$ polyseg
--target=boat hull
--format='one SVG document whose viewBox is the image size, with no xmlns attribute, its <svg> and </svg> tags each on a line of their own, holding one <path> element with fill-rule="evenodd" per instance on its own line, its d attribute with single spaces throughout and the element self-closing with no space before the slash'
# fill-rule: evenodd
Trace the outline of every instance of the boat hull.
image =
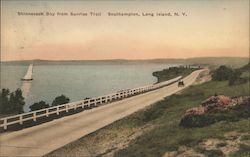
<svg viewBox="0 0 250 157">
<path fill-rule="evenodd" d="M 34 79 L 23 79 L 23 78 L 20 80 L 25 81 L 32 81 Z"/>
</svg>

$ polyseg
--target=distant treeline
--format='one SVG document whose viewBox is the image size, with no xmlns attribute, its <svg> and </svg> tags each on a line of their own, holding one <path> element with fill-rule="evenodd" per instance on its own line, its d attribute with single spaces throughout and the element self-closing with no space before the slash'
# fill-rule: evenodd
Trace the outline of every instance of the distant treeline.
<svg viewBox="0 0 250 157">
<path fill-rule="evenodd" d="M 161 82 L 172 79 L 179 76 L 185 77 L 186 76 L 192 72 L 200 68 L 199 66 L 195 67 L 191 66 L 180 66 L 178 67 L 169 67 L 168 69 L 164 69 L 160 71 L 153 72 L 153 76 L 157 77 L 158 81 L 157 81 L 158 83 Z"/>
<path fill-rule="evenodd" d="M 21 89 L 17 89 L 16 91 L 12 92 L 11 93 L 9 89 L 2 89 L 0 92 L 0 114 L 4 115 L 13 114 L 17 114 L 24 113 L 23 107 L 25 104 L 24 97 L 23 97 Z M 50 107 L 51 106 L 55 106 L 67 103 L 71 102 L 69 101 L 71 100 L 67 97 L 63 95 L 56 97 L 53 101 L 51 105 L 50 105 L 44 101 L 37 102 L 33 104 L 29 107 L 31 111 L 33 111 Z"/>
<path fill-rule="evenodd" d="M 61 60 L 57 61 L 47 60 L 33 60 L 13 61 L 7 61 L 1 62 L 1 64 L 10 65 L 29 65 L 32 61 L 36 65 L 86 65 L 99 64 L 106 65 L 104 64 L 110 65 L 115 64 L 113 65 L 122 64 L 145 64 L 149 63 L 164 64 L 193 64 L 214 65 L 224 65 L 236 67 L 240 67 L 248 63 L 249 59 L 250 58 L 244 57 L 197 57 L 197 58 L 177 59 L 172 58 L 166 59 L 156 59 L 136 60 L 115 59 L 109 60 Z"/>
</svg>

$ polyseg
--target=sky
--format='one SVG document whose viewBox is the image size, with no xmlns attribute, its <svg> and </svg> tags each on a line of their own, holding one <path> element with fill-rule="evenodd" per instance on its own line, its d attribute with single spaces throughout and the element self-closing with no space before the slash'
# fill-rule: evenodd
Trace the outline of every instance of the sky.
<svg viewBox="0 0 250 157">
<path fill-rule="evenodd" d="M 235 57 L 249 57 L 249 0 L 190 0 L 142 1 L 124 1 L 126 0 L 114 1 L 110 0 L 102 1 L 98 0 L 94 1 L 36 1 L 14 0 L 10 1 L 4 0 L 1 3 L 1 61 L 14 60 L 31 60 L 35 59 L 58 60 L 92 60 L 115 59 L 144 59 L 167 58 L 180 58 L 203 57 L 211 56 L 218 57 L 222 56 Z M 82 12 L 86 13 L 93 12 L 101 13 L 101 16 L 20 16 L 18 12 L 34 13 L 39 12 L 52 12 L 50 13 L 64 12 L 68 13 L 72 12 L 77 13 Z M 130 17 L 125 16 L 113 17 L 107 15 L 108 12 L 116 13 L 117 12 L 126 13 L 133 12 L 138 13 L 142 16 L 136 16 Z M 158 13 L 158 12 L 174 14 L 176 11 L 180 16 L 167 16 L 163 17 L 159 16 L 143 16 L 142 13 Z M 184 12 L 187 16 L 181 16 Z"/>
</svg>

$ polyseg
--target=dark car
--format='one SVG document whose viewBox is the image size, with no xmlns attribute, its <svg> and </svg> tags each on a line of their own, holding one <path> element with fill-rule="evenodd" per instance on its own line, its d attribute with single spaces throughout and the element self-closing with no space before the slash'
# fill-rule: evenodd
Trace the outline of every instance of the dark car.
<svg viewBox="0 0 250 157">
<path fill-rule="evenodd" d="M 178 83 L 178 87 L 183 87 L 185 85 L 183 81 L 179 81 Z"/>
</svg>

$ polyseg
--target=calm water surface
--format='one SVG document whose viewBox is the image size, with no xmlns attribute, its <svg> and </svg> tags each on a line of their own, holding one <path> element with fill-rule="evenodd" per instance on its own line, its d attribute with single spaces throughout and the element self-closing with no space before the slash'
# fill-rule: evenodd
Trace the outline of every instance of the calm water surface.
<svg viewBox="0 0 250 157">
<path fill-rule="evenodd" d="M 152 72 L 166 68 L 175 65 L 161 64 L 152 64 L 131 64 L 123 65 L 119 64 L 115 65 L 114 64 L 110 65 L 37 65 L 39 66 L 34 65 L 33 74 L 34 81 L 28 82 L 23 82 L 20 80 L 25 74 L 27 70 L 28 66 L 1 65 L 1 88 L 8 88 L 12 91 L 18 88 L 22 88 L 26 104 L 24 108 L 26 112 L 29 111 L 29 106 L 35 102 L 43 100 L 49 103 L 51 103 L 56 96 L 63 94 L 70 98 L 71 101 L 76 101 L 84 99 L 86 97 L 93 97 L 111 93 L 119 90 L 132 88 L 154 83 L 158 80 L 152 76 Z"/>
</svg>

